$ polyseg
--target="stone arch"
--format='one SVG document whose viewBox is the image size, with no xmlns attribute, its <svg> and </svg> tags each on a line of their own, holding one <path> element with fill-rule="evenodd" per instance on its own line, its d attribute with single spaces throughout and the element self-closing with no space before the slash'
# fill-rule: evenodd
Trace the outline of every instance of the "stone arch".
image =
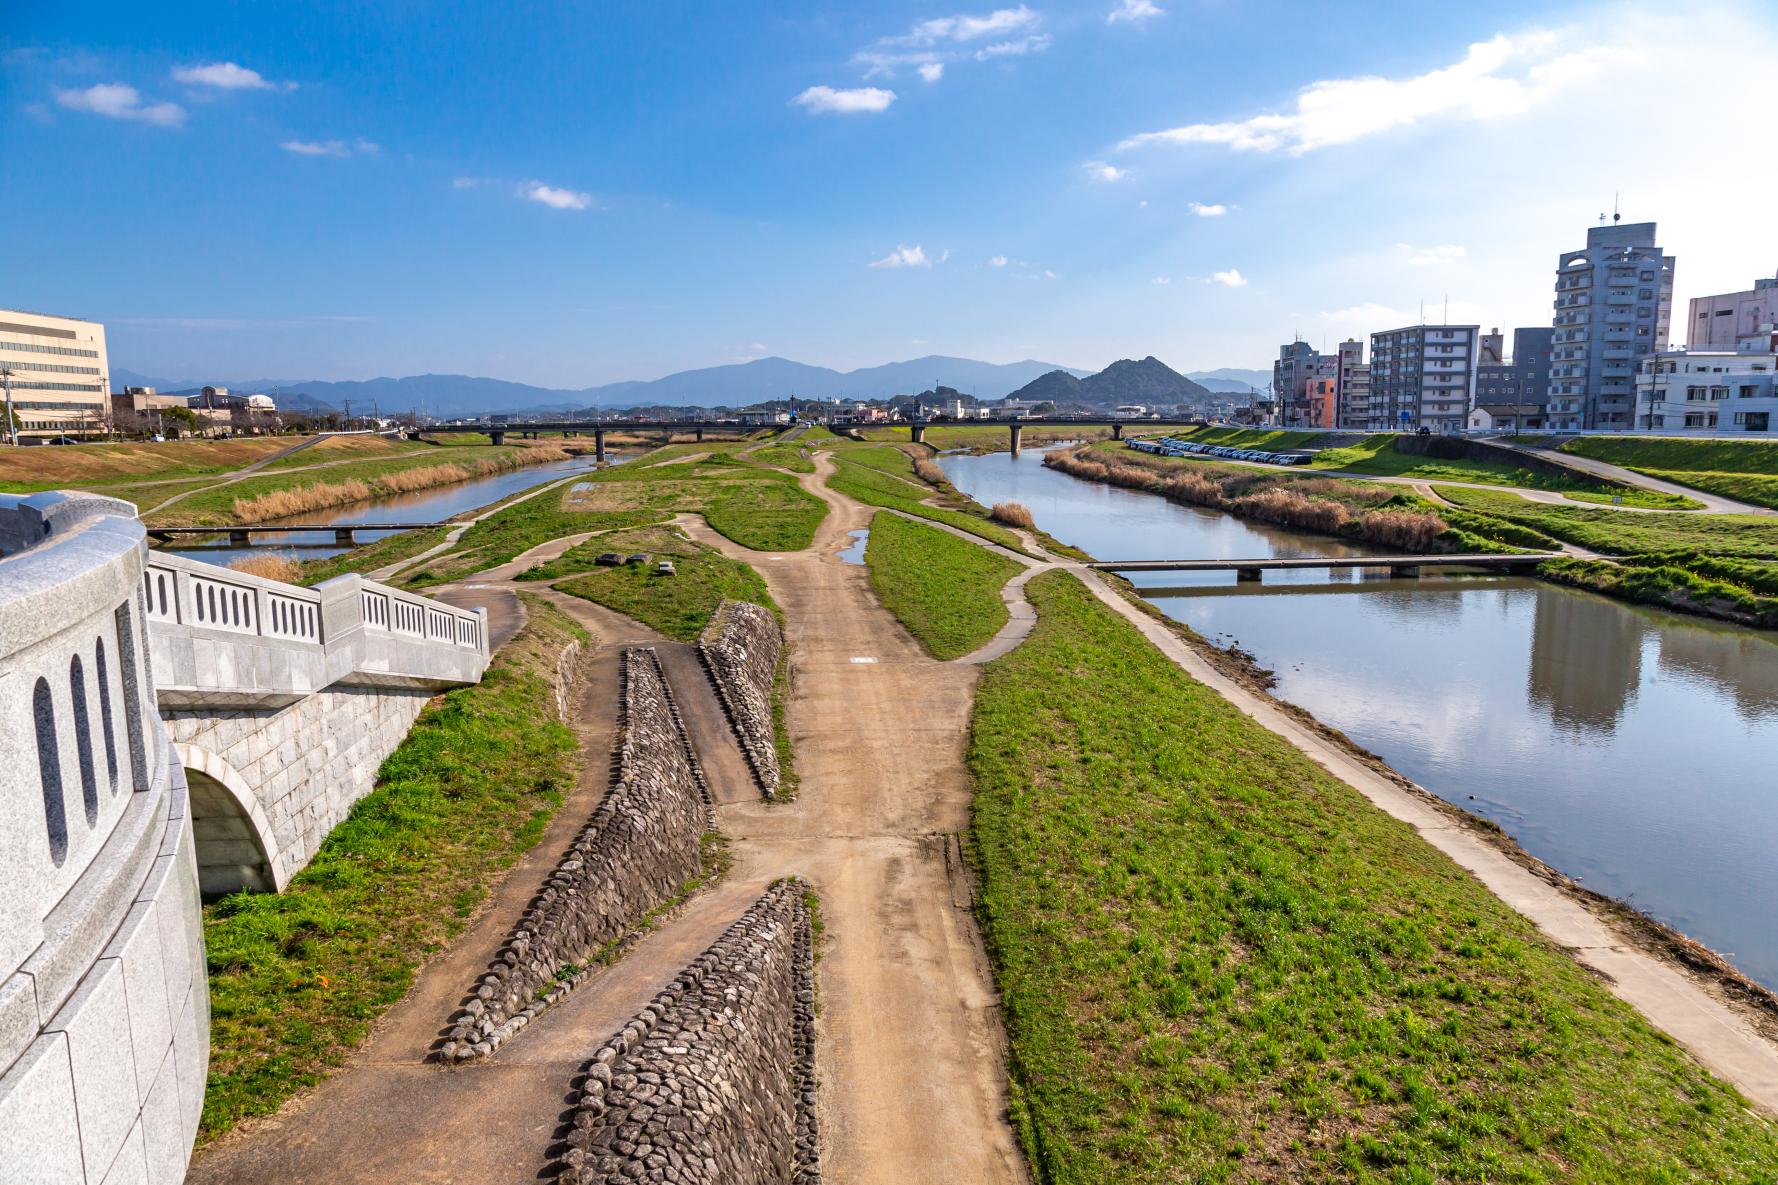
<svg viewBox="0 0 1778 1185">
<path fill-rule="evenodd" d="M 186 773 L 201 894 L 208 899 L 239 890 L 276 891 L 282 888 L 276 841 L 268 818 L 245 779 L 226 761 L 200 746 L 176 742 L 173 747 Z"/>
</svg>

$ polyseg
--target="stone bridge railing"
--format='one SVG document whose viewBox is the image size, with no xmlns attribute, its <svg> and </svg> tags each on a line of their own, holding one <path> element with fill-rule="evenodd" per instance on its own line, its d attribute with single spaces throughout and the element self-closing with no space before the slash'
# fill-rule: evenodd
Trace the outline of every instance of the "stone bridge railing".
<svg viewBox="0 0 1778 1185">
<path fill-rule="evenodd" d="M 376 769 L 433 693 L 478 680 L 489 658 L 485 616 L 348 576 L 311 590 L 150 552 L 133 505 L 91 494 L 0 495 L 0 839 L 0 1168 L 28 1166 L 31 1180 L 171 1184 L 181 1181 L 199 1121 L 208 1061 L 208 1006 L 199 893 L 282 886 L 374 782 Z"/>
</svg>

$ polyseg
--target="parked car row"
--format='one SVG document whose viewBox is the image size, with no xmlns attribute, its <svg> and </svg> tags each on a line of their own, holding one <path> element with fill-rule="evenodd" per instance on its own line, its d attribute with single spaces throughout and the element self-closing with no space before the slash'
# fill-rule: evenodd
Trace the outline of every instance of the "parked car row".
<svg viewBox="0 0 1778 1185">
<path fill-rule="evenodd" d="M 1201 455 L 1227 459 L 1288 466 L 1306 464 L 1310 458 L 1305 454 L 1239 448 L 1179 440 L 1175 438 L 1163 438 L 1158 440 L 1133 440 L 1126 443 L 1128 448 L 1156 455 L 1173 456 Z"/>
</svg>

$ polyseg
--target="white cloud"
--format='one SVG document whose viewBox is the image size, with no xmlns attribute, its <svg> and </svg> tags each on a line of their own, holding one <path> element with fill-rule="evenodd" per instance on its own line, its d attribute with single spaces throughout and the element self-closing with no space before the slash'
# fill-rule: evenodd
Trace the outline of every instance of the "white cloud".
<svg viewBox="0 0 1778 1185">
<path fill-rule="evenodd" d="M 868 266 L 873 269 L 915 267 L 930 268 L 933 264 L 924 251 L 923 246 L 917 245 L 911 248 L 904 245 L 898 244 L 897 248 L 882 259 L 872 261 Z"/>
<path fill-rule="evenodd" d="M 986 46 L 976 52 L 974 56 L 977 61 L 986 61 L 998 57 L 1019 56 L 1047 49 L 1053 41 L 1050 34 L 1042 33 Z"/>
<path fill-rule="evenodd" d="M 1467 254 L 1466 249 L 1460 245 L 1450 244 L 1427 247 L 1415 247 L 1405 243 L 1396 244 L 1396 250 L 1404 255 L 1411 266 L 1424 267 L 1441 265 L 1465 258 Z"/>
<path fill-rule="evenodd" d="M 1044 277 L 1050 279 L 1056 279 L 1056 273 L 1052 270 L 1045 269 L 1043 273 Z"/>
<path fill-rule="evenodd" d="M 1413 314 L 1375 303 L 1364 303 L 1346 308 L 1318 313 L 1317 317 L 1322 320 L 1347 325 L 1369 326 L 1379 329 L 1391 328 L 1413 323 Z"/>
<path fill-rule="evenodd" d="M 1110 183 L 1126 179 L 1129 175 L 1128 171 L 1109 164 L 1103 161 L 1094 160 L 1083 162 L 1082 167 L 1093 180 Z"/>
<path fill-rule="evenodd" d="M 896 98 L 894 91 L 873 87 L 866 87 L 842 90 L 822 85 L 808 87 L 791 101 L 814 113 L 854 114 L 859 113 L 877 113 L 886 110 Z"/>
<path fill-rule="evenodd" d="M 460 176 L 453 178 L 451 185 L 455 189 L 466 189 L 475 188 L 492 183 L 489 179 L 467 176 Z"/>
<path fill-rule="evenodd" d="M 204 86 L 225 90 L 239 90 L 243 89 L 264 90 L 280 89 L 280 85 L 269 81 L 256 71 L 231 62 L 220 62 L 173 69 L 172 76 L 175 80 L 189 85 Z M 282 89 L 295 89 L 296 83 L 284 83 Z"/>
<path fill-rule="evenodd" d="M 1119 0 L 1118 4 L 1107 16 L 1107 23 L 1129 22 L 1140 24 L 1150 19 L 1164 14 L 1164 10 L 1155 5 L 1151 0 Z"/>
<path fill-rule="evenodd" d="M 1207 204 L 1194 201 L 1189 204 L 1189 209 L 1192 213 L 1201 218 L 1221 217 L 1227 214 L 1229 207 L 1223 204 Z"/>
<path fill-rule="evenodd" d="M 1003 268 L 1007 266 L 1008 262 L 1008 258 L 1003 255 L 995 255 L 988 262 L 990 267 L 997 268 Z"/>
<path fill-rule="evenodd" d="M 1248 280 L 1236 269 L 1232 268 L 1227 270 L 1213 273 L 1210 278 L 1210 282 L 1224 286 L 1234 288 L 1247 286 Z"/>
<path fill-rule="evenodd" d="M 1166 276 L 1160 276 L 1158 275 L 1152 278 L 1152 283 L 1156 285 L 1166 286 L 1171 284 L 1171 278 Z"/>
<path fill-rule="evenodd" d="M 1606 65 L 1637 60 L 1635 53 L 1600 45 L 1557 54 L 1558 34 L 1534 33 L 1515 38 L 1503 35 L 1471 45 L 1458 63 L 1407 79 L 1391 79 L 1374 76 L 1316 81 L 1297 94 L 1294 110 L 1284 114 L 1266 113 L 1231 122 L 1198 123 L 1129 137 L 1118 146 L 1123 150 L 1153 143 L 1225 145 L 1237 151 L 1306 153 L 1436 119 L 1486 120 L 1523 114 L 1562 89 L 1597 75 Z"/>
<path fill-rule="evenodd" d="M 538 181 L 531 181 L 519 185 L 516 195 L 523 199 L 535 202 L 560 210 L 584 211 L 592 205 L 592 199 L 589 193 L 551 186 Z"/>
<path fill-rule="evenodd" d="M 942 78 L 945 67 L 943 62 L 928 62 L 918 65 L 918 74 L 925 83 L 936 83 Z"/>
<path fill-rule="evenodd" d="M 321 141 L 310 141 L 292 140 L 281 142 L 280 148 L 297 155 L 320 157 L 347 158 L 356 155 L 373 155 L 380 152 L 380 146 L 361 137 L 349 143 L 343 140 L 333 139 Z"/>
<path fill-rule="evenodd" d="M 908 34 L 884 39 L 883 44 L 917 46 L 930 46 L 944 42 L 961 43 L 1010 33 L 1035 26 L 1039 20 L 1038 14 L 1022 4 L 1015 9 L 999 9 L 980 16 L 963 14 L 931 19 L 917 23 Z"/>
<path fill-rule="evenodd" d="M 144 105 L 136 88 L 122 83 L 100 83 L 81 90 L 56 90 L 57 103 L 67 108 L 108 117 L 142 122 L 164 127 L 177 127 L 183 124 L 186 114 L 184 108 L 173 102 L 152 103 Z"/>
</svg>

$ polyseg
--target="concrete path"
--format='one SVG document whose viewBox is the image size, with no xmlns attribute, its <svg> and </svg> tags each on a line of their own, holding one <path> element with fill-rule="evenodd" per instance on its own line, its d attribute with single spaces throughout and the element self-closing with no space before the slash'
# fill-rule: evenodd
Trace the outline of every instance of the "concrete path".
<svg viewBox="0 0 1778 1185">
<path fill-rule="evenodd" d="M 1084 563 L 1050 558 L 1050 562 L 1028 569 L 1014 581 L 1019 584 L 1054 566 L 1078 576 L 1102 603 L 1120 615 L 1192 678 L 1203 683 L 1391 815 L 1413 826 L 1420 836 L 1471 873 L 1501 899 L 1532 921 L 1550 940 L 1600 976 L 1612 992 L 1638 1009 L 1646 1019 L 1688 1049 L 1702 1064 L 1758 1106 L 1778 1116 L 1778 1049 L 1668 962 L 1622 941 L 1612 928 L 1576 900 L 1503 854 L 1471 829 L 1350 755 L 1271 700 L 1225 677 L 1167 627 L 1139 609 Z M 988 544 L 961 531 L 963 537 Z"/>
</svg>

